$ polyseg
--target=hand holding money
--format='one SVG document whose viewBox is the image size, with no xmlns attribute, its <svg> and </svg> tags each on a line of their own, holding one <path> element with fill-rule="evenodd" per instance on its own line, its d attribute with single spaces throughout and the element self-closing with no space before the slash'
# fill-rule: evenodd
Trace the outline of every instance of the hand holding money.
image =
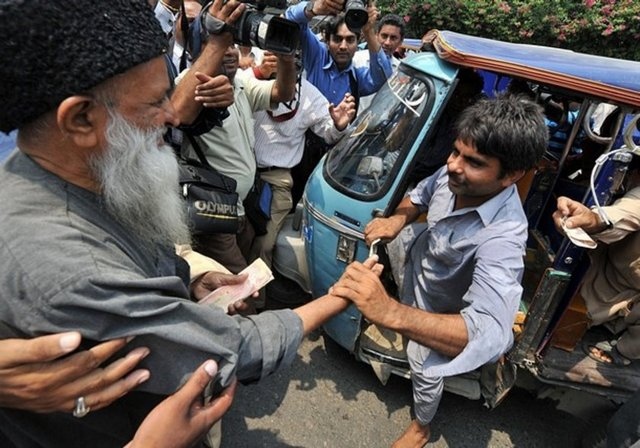
<svg viewBox="0 0 640 448">
<path fill-rule="evenodd" d="M 201 304 L 213 304 L 222 308 L 226 311 L 230 305 L 240 300 L 243 300 L 251 296 L 267 284 L 274 278 L 271 271 L 260 257 L 237 275 L 244 276 L 245 280 L 241 283 L 230 285 L 226 285 L 216 289 L 198 302 Z"/>
</svg>

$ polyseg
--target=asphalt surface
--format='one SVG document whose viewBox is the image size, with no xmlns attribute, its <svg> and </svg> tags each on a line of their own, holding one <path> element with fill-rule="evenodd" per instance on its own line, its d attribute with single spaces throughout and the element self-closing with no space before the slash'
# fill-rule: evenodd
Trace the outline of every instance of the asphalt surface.
<svg viewBox="0 0 640 448">
<path fill-rule="evenodd" d="M 379 382 L 368 365 L 358 362 L 348 353 L 318 331 L 304 341 L 292 366 L 255 384 L 239 387 L 232 409 L 226 415 L 222 424 L 223 438 L 222 447 L 282 447 L 309 448 L 332 447 L 388 447 L 410 422 L 411 396 L 411 381 L 393 376 L 385 387 Z M 593 424 L 585 421 L 602 414 L 592 405 L 578 417 L 556 407 L 572 408 L 566 396 L 560 401 L 536 398 L 527 390 L 515 388 L 501 405 L 493 410 L 486 409 L 480 401 L 469 400 L 446 392 L 432 426 L 432 436 L 428 447 L 527 447 L 562 448 L 578 446 L 580 438 Z"/>
</svg>

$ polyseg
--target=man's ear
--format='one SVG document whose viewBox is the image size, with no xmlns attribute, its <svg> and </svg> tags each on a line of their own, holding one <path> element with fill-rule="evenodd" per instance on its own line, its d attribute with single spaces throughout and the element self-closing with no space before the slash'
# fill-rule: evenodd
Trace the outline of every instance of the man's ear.
<svg viewBox="0 0 640 448">
<path fill-rule="evenodd" d="M 61 133 L 78 147 L 91 148 L 98 146 L 101 140 L 100 134 L 103 133 L 106 126 L 108 113 L 105 106 L 95 101 L 92 97 L 80 95 L 76 95 L 63 100 L 57 109 L 56 116 L 56 121 Z"/>
<path fill-rule="evenodd" d="M 503 187 L 507 187 L 517 182 L 526 174 L 526 170 L 518 170 L 508 173 L 502 178 L 501 182 L 503 186 Z"/>
</svg>

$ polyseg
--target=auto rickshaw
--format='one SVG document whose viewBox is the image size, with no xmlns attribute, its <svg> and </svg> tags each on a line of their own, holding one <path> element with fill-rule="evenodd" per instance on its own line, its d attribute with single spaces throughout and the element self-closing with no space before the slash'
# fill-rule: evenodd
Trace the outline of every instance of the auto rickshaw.
<svg viewBox="0 0 640 448">
<path fill-rule="evenodd" d="M 399 68 L 378 93 L 369 109 L 360 112 L 347 135 L 323 159 L 309 178 L 301 204 L 278 239 L 273 268 L 315 297 L 324 295 L 352 260 L 365 261 L 370 251 L 363 239 L 364 226 L 375 216 L 389 216 L 416 180 L 416 172 L 424 177 L 443 165 L 452 146 L 443 148 L 440 141 L 452 108 L 470 71 L 482 77 L 482 94 L 491 96 L 509 90 L 528 95 L 546 108 L 551 143 L 542 163 L 517 184 L 529 223 L 529 239 L 525 259 L 524 292 L 514 326 L 515 346 L 497 363 L 445 381 L 445 389 L 475 399 L 483 397 L 489 406 L 496 406 L 514 384 L 519 372 L 525 370 L 543 383 L 582 390 L 620 401 L 640 388 L 640 362 L 624 368 L 603 365 L 588 357 L 582 348 L 585 343 L 596 339 L 604 329 L 590 327 L 586 312 L 576 293 L 589 263 L 585 248 L 578 247 L 556 230 L 551 217 L 559 195 L 568 196 L 589 205 L 607 205 L 624 189 L 629 165 L 640 152 L 637 139 L 640 104 L 640 63 L 577 53 L 563 49 L 502 42 L 445 31 L 431 30 L 421 52 L 404 59 Z M 402 336 L 372 327 L 353 305 L 323 326 L 327 335 L 361 361 L 369 363 L 383 382 L 392 374 L 408 377 L 409 371 Z M 397 282 L 391 269 L 384 269 L 383 282 L 392 295 L 397 293 Z M 383 244 L 375 249 L 386 268 L 395 260 Z M 596 123 L 594 112 L 599 108 L 613 110 L 602 123 Z"/>
</svg>

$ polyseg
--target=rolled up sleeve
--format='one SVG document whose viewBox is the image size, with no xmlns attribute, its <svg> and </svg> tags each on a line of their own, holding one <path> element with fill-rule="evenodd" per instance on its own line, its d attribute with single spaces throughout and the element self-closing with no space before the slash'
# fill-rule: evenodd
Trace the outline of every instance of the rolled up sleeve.
<svg viewBox="0 0 640 448">
<path fill-rule="evenodd" d="M 370 54 L 370 59 L 369 66 L 355 68 L 358 80 L 358 86 L 360 95 L 365 96 L 373 94 L 377 92 L 392 74 L 393 70 L 389 59 L 381 48 L 378 52 Z"/>
</svg>

